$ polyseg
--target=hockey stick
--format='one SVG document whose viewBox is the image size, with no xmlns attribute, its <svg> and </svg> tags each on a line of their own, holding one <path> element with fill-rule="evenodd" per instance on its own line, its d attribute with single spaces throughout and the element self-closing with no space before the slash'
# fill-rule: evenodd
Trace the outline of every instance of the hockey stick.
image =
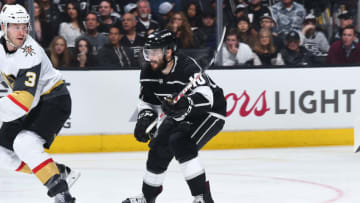
<svg viewBox="0 0 360 203">
<path fill-rule="evenodd" d="M 172 101 L 173 104 L 175 104 L 183 97 L 186 92 L 190 90 L 192 86 L 196 83 L 199 78 L 201 78 L 203 72 L 207 69 L 214 63 L 221 48 L 225 37 L 226 30 L 226 26 L 224 26 L 220 42 L 215 52 L 213 57 L 209 63 L 208 64 L 208 65 L 203 68 L 202 71 L 195 75 L 195 76 L 179 93 Z M 150 133 L 153 128 L 154 128 L 160 118 L 161 119 L 166 114 L 162 113 L 161 114 L 159 118 L 159 119 L 156 119 L 146 128 L 145 133 L 148 134 Z"/>
</svg>

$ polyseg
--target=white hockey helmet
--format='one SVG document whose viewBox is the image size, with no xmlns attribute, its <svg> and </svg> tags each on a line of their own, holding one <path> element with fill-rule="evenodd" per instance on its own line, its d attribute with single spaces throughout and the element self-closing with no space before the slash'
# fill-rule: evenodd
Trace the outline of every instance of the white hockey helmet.
<svg viewBox="0 0 360 203">
<path fill-rule="evenodd" d="M 30 17 L 27 11 L 22 5 L 18 4 L 13 5 L 5 4 L 1 10 L 0 15 L 0 23 L 3 24 L 4 28 L 3 33 L 4 31 L 5 39 L 8 40 L 7 33 L 8 24 L 10 23 L 19 24 L 28 24 L 28 30 L 30 30 Z"/>
<path fill-rule="evenodd" d="M 30 22 L 30 17 L 28 13 L 24 7 L 19 4 L 11 5 L 5 4 L 2 9 L 0 14 L 1 16 L 1 23 L 5 24 L 10 23 L 24 23 L 26 24 Z"/>
</svg>

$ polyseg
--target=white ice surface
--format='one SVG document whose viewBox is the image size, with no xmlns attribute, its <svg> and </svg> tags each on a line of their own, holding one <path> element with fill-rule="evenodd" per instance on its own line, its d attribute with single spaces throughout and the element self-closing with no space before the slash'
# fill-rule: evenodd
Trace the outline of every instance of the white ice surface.
<svg viewBox="0 0 360 203">
<path fill-rule="evenodd" d="M 241 203 L 360 203 L 360 153 L 354 154 L 351 146 L 339 147 L 297 148 L 269 149 L 230 150 L 216 151 L 201 151 L 200 156 L 210 182 L 213 197 L 216 203 L 225 203 L 230 202 Z M 80 154 L 53 154 L 54 160 L 67 164 L 77 170 L 81 171 L 82 175 L 72 189 L 72 193 L 78 199 L 77 203 L 121 203 L 126 197 L 136 195 L 140 193 L 146 158 L 146 152 L 137 152 L 133 153 L 102 153 Z M 21 174 L 0 169 L 0 203 L 41 203 L 54 202 L 46 196 L 46 190 L 34 176 Z M 168 170 L 164 185 L 164 189 L 158 199 L 157 203 L 191 203 L 193 199 L 179 169 L 177 162 L 173 160 Z"/>
</svg>

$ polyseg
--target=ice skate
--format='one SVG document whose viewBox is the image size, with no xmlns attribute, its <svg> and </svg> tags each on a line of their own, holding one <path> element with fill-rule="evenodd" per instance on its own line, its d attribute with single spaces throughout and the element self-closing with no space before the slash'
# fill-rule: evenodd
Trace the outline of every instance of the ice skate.
<svg viewBox="0 0 360 203">
<path fill-rule="evenodd" d="M 70 189 L 78 179 L 80 177 L 81 173 L 78 171 L 74 170 L 63 164 L 57 163 L 57 167 L 58 167 L 60 173 L 60 177 L 66 181 L 69 187 Z"/>
<path fill-rule="evenodd" d="M 214 203 L 214 202 L 209 192 L 208 194 L 202 195 L 203 194 L 195 196 L 194 197 L 193 203 Z"/>
<path fill-rule="evenodd" d="M 71 188 L 78 179 L 80 176 L 80 172 L 73 170 L 65 165 L 57 163 L 57 166 L 59 170 L 61 179 L 65 180 L 68 185 L 69 188 Z M 55 203 L 75 203 L 75 198 L 71 197 L 70 193 L 66 192 L 62 193 L 60 193 L 55 196 Z"/>
<path fill-rule="evenodd" d="M 71 193 L 65 192 L 61 193 L 60 193 L 55 196 L 55 203 L 75 203 L 75 198 L 74 198 L 69 194 Z"/>
<path fill-rule="evenodd" d="M 147 202 L 143 194 L 133 197 L 128 198 L 121 203 L 153 203 L 156 201 L 148 202 Z"/>
</svg>

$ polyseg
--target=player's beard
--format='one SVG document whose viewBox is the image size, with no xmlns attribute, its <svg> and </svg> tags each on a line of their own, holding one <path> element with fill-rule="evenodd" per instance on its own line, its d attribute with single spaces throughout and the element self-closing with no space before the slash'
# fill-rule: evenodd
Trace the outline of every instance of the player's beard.
<svg viewBox="0 0 360 203">
<path fill-rule="evenodd" d="M 151 62 L 150 60 L 151 69 L 154 71 L 159 71 L 163 70 L 166 64 L 165 64 L 164 60 L 157 60 L 159 61 L 152 60 Z"/>
</svg>

